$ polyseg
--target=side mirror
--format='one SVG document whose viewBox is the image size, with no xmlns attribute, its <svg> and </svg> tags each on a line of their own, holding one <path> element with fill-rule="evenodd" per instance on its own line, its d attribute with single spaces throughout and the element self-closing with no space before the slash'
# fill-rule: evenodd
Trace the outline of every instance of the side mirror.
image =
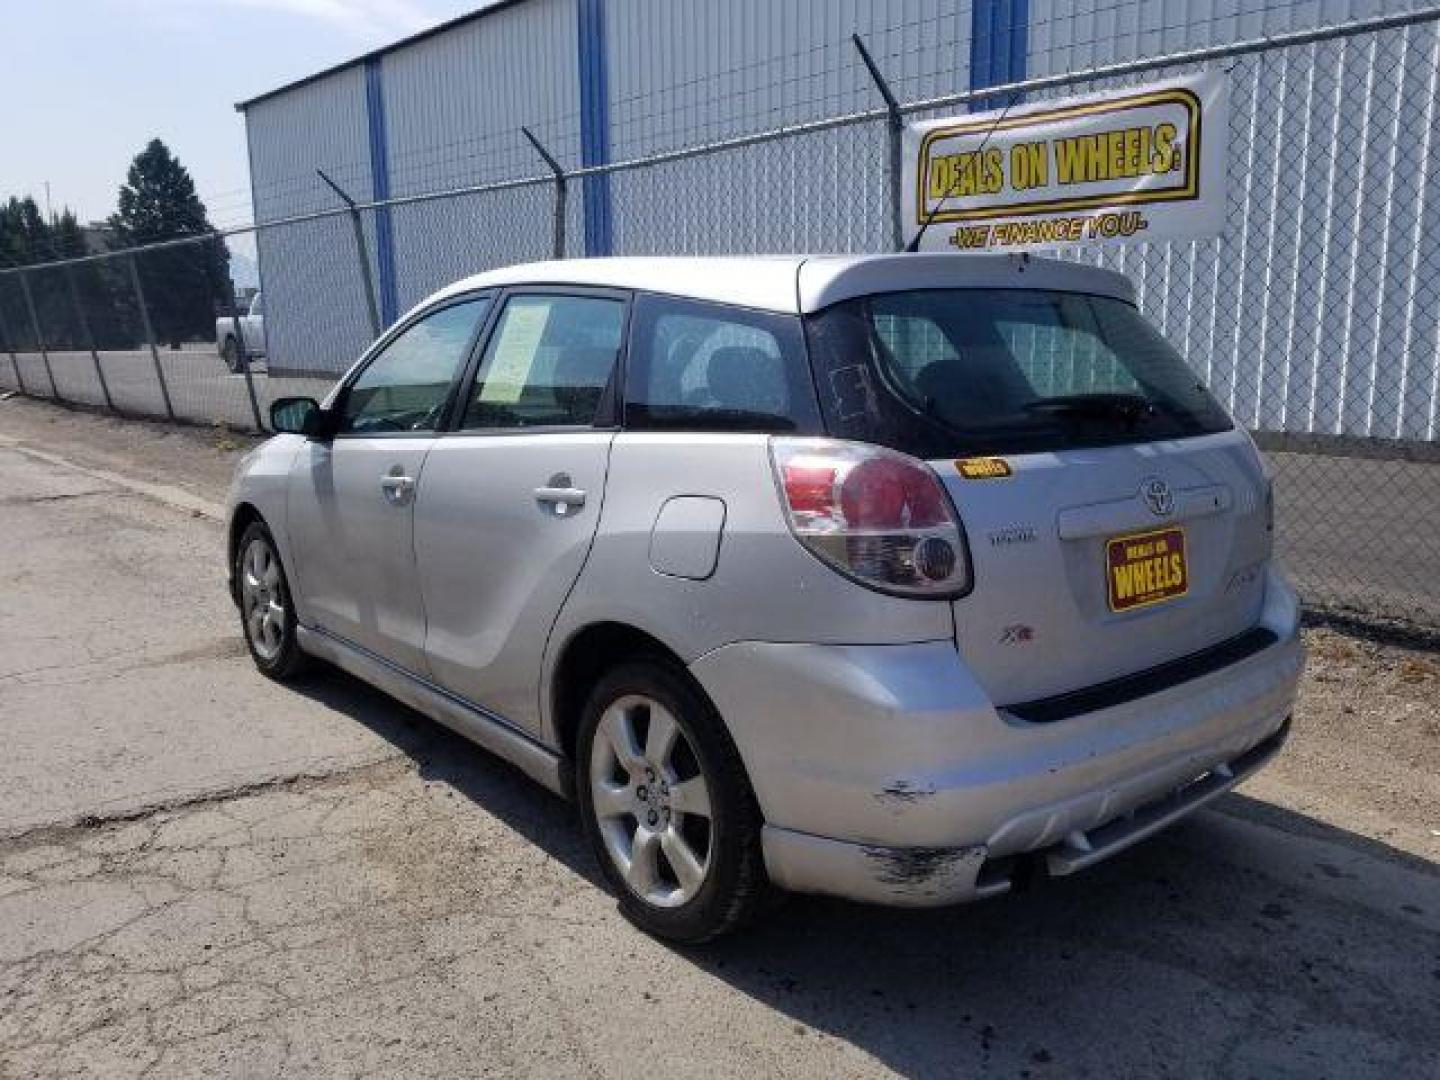
<svg viewBox="0 0 1440 1080">
<path fill-rule="evenodd" d="M 272 429 L 278 433 L 298 434 L 312 437 L 321 434 L 323 423 L 323 414 L 319 404 L 311 397 L 284 397 L 274 401 L 270 408 L 270 420 Z"/>
</svg>

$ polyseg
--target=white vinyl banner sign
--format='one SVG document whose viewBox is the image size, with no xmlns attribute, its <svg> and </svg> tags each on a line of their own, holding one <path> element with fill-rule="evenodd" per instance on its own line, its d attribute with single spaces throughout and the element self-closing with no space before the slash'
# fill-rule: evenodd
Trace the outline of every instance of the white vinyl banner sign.
<svg viewBox="0 0 1440 1080">
<path fill-rule="evenodd" d="M 921 251 L 985 251 L 1206 237 L 1219 234 L 1224 222 L 1228 120 L 1226 75 L 1213 71 L 1145 86 L 906 125 L 901 220 L 908 241 L 922 230 Z"/>
</svg>

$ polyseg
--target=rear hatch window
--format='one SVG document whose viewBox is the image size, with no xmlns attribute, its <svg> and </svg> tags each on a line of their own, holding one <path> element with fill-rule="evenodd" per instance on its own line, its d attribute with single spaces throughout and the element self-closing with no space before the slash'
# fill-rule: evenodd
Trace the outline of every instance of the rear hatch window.
<svg viewBox="0 0 1440 1080">
<path fill-rule="evenodd" d="M 1180 357 L 1131 305 L 1115 298 L 1044 290 L 940 289 L 879 294 L 836 305 L 808 320 L 809 339 L 827 428 L 836 436 L 878 443 L 921 457 L 964 454 L 1027 453 L 1124 444 L 1216 433 L 1232 427 L 1228 417 Z"/>
<path fill-rule="evenodd" d="M 993 700 L 1002 705 L 1029 703 L 1132 675 L 1206 650 L 1248 631 L 1259 617 L 1270 544 L 1264 475 L 1251 445 L 1174 351 L 1130 304 L 1113 298 L 1042 290 L 936 290 L 876 295 L 829 308 L 809 321 L 812 360 L 830 435 L 883 444 L 926 460 L 947 489 L 967 533 L 973 573 L 972 592 L 953 602 L 958 649 Z"/>
</svg>

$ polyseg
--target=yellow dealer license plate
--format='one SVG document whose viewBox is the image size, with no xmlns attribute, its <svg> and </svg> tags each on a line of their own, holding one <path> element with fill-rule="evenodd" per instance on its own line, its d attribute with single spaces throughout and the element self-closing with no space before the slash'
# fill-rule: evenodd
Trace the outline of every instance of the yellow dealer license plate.
<svg viewBox="0 0 1440 1080">
<path fill-rule="evenodd" d="M 1184 529 L 1173 527 L 1160 530 L 1110 539 L 1107 543 L 1106 562 L 1108 605 L 1111 611 L 1118 612 L 1151 605 L 1185 595 L 1188 590 L 1188 569 Z"/>
</svg>

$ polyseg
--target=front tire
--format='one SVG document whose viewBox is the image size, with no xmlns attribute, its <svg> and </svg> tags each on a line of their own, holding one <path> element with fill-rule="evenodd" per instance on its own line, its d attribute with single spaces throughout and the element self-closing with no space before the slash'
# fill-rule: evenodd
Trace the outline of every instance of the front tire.
<svg viewBox="0 0 1440 1080">
<path fill-rule="evenodd" d="M 298 643 L 297 620 L 286 575 L 272 535 L 263 522 L 254 520 L 245 530 L 237 547 L 234 571 L 243 632 L 248 649 L 257 669 L 272 680 L 286 681 L 302 673 L 309 663 Z"/>
<path fill-rule="evenodd" d="M 761 908 L 768 889 L 761 850 L 761 815 L 738 753 L 714 708 L 684 672 L 661 662 L 636 661 L 612 669 L 593 689 L 581 717 L 575 766 L 577 794 L 583 826 L 623 914 L 644 931 L 672 941 L 692 944 L 710 940 L 748 923 Z"/>
</svg>

